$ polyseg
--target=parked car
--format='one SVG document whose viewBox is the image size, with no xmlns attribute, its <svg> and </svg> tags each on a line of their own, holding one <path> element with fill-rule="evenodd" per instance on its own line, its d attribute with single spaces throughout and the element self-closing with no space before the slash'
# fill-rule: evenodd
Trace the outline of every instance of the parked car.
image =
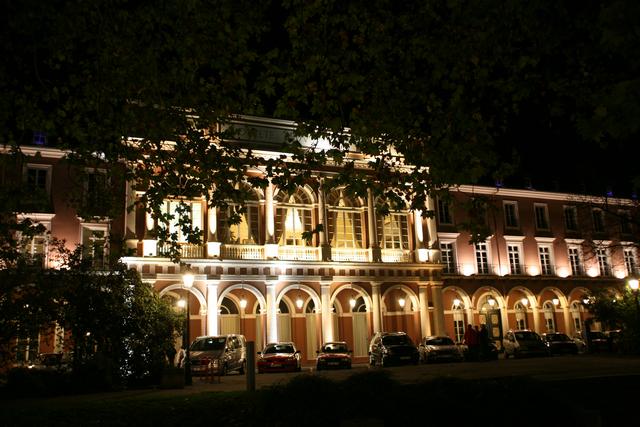
<svg viewBox="0 0 640 427">
<path fill-rule="evenodd" d="M 464 360 L 464 355 L 463 348 L 455 343 L 449 336 L 429 336 L 423 338 L 418 346 L 418 350 L 420 354 L 420 361 L 424 363 L 428 363 L 440 361 L 447 361 L 460 362 Z"/>
<path fill-rule="evenodd" d="M 589 331 L 588 334 L 587 350 L 590 352 L 606 352 L 610 350 L 609 343 L 608 339 L 604 332 L 598 331 Z"/>
<path fill-rule="evenodd" d="M 575 342 L 578 349 L 578 353 L 584 353 L 586 350 L 587 346 L 583 336 L 579 333 L 575 333 L 572 339 Z"/>
<path fill-rule="evenodd" d="M 196 338 L 189 347 L 191 371 L 193 375 L 202 375 L 206 374 L 223 375 L 233 371 L 237 371 L 241 374 L 244 374 L 246 366 L 246 340 L 243 335 L 235 334 L 228 334 L 217 336 L 205 336 Z M 184 366 L 184 360 L 182 360 L 179 366 Z"/>
<path fill-rule="evenodd" d="M 566 354 L 578 354 L 578 346 L 575 341 L 565 334 L 555 332 L 557 333 L 546 333 L 542 335 L 543 339 L 548 350 L 551 355 Z"/>
<path fill-rule="evenodd" d="M 607 337 L 609 345 L 609 350 L 613 352 L 617 352 L 621 351 L 621 347 L 623 346 L 623 333 L 621 329 L 617 329 L 615 330 L 605 331 L 605 336 Z"/>
<path fill-rule="evenodd" d="M 528 330 L 511 330 L 506 333 L 503 342 L 504 353 L 506 358 L 511 356 L 515 357 L 538 356 L 548 356 L 549 354 L 547 347 L 541 337 L 535 332 Z"/>
<path fill-rule="evenodd" d="M 301 358 L 300 351 L 297 350 L 293 342 L 268 343 L 263 350 L 257 353 L 260 357 L 257 362 L 258 373 L 273 372 L 284 372 L 289 371 L 293 372 L 301 370 Z"/>
<path fill-rule="evenodd" d="M 35 369 L 51 370 L 64 371 L 70 371 L 72 363 L 72 353 L 62 352 L 54 352 L 50 353 L 43 353 L 39 354 L 35 362 L 28 367 Z"/>
<path fill-rule="evenodd" d="M 418 364 L 420 355 L 417 348 L 409 336 L 403 332 L 385 332 L 374 336 L 370 345 L 370 364 L 373 366 L 378 365 L 383 367 L 395 364 Z"/>
<path fill-rule="evenodd" d="M 329 342 L 324 344 L 320 350 L 316 351 L 317 355 L 316 368 L 318 370 L 333 368 L 342 368 L 351 369 L 352 365 L 352 351 L 348 349 L 348 346 L 346 342 L 340 341 L 342 342 Z"/>
</svg>

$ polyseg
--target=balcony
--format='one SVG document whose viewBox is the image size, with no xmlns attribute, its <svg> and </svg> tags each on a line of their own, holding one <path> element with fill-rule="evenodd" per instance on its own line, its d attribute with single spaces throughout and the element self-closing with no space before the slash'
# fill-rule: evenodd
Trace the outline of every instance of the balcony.
<svg viewBox="0 0 640 427">
<path fill-rule="evenodd" d="M 410 250 L 404 249 L 381 249 L 381 258 L 383 262 L 396 263 L 405 263 L 412 262 L 412 258 Z"/>
<path fill-rule="evenodd" d="M 320 247 L 302 246 L 278 246 L 278 258 L 282 260 L 295 260 L 312 261 L 316 261 L 321 259 L 320 251 Z"/>
</svg>

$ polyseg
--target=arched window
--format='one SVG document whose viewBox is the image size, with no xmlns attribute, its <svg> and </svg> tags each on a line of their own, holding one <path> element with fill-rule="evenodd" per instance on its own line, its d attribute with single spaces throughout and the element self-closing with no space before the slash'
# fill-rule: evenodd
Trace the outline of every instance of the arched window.
<svg viewBox="0 0 640 427">
<path fill-rule="evenodd" d="M 223 314 L 239 314 L 239 311 L 237 305 L 230 299 L 225 297 L 225 299 L 224 297 L 220 306 L 220 313 Z"/>
<path fill-rule="evenodd" d="M 247 245 L 254 244 L 260 244 L 259 231 L 259 198 L 256 192 L 250 189 L 246 189 L 248 197 L 245 203 L 245 211 L 240 214 L 240 222 L 232 224 L 230 220 L 233 214 L 237 212 L 242 205 L 230 202 L 228 206 L 220 209 L 217 218 L 218 222 L 219 238 L 222 243 Z"/>
<path fill-rule="evenodd" d="M 298 189 L 292 196 L 283 191 L 279 192 L 274 199 L 277 203 L 275 221 L 275 231 L 278 244 L 289 246 L 307 246 L 307 241 L 302 238 L 302 233 L 312 229 L 312 218 L 311 209 L 312 201 L 308 194 L 302 189 Z"/>
<path fill-rule="evenodd" d="M 581 319 L 581 314 L 580 314 L 582 306 L 581 305 L 578 301 L 573 301 L 570 306 L 570 309 L 573 322 L 576 332 L 581 332 L 583 329 L 583 323 Z"/>
<path fill-rule="evenodd" d="M 454 304 L 452 308 L 453 316 L 454 329 L 455 339 L 456 342 L 462 342 L 464 338 L 465 327 L 464 316 L 464 305 L 461 303 L 457 304 Z"/>
<path fill-rule="evenodd" d="M 305 313 L 310 314 L 315 313 L 315 304 L 312 298 L 310 300 L 306 307 L 305 312 Z"/>
<path fill-rule="evenodd" d="M 351 310 L 354 312 L 367 312 L 366 304 L 363 297 L 361 296 L 356 299 L 355 307 Z"/>
<path fill-rule="evenodd" d="M 517 302 L 514 307 L 515 309 L 515 315 L 516 319 L 517 329 L 527 329 L 527 327 L 526 308 L 519 302 Z"/>
<path fill-rule="evenodd" d="M 554 306 L 550 301 L 546 301 L 543 305 L 543 308 L 547 332 L 552 333 L 556 331 L 555 319 L 554 314 Z"/>
<path fill-rule="evenodd" d="M 282 314 L 288 314 L 289 312 L 289 308 L 288 306 L 282 298 L 279 305 L 279 313 Z"/>
<path fill-rule="evenodd" d="M 327 197 L 328 215 L 328 233 L 331 246 L 335 248 L 363 248 L 362 239 L 361 210 L 357 208 L 351 200 L 344 195 L 342 190 L 335 190 Z"/>
</svg>

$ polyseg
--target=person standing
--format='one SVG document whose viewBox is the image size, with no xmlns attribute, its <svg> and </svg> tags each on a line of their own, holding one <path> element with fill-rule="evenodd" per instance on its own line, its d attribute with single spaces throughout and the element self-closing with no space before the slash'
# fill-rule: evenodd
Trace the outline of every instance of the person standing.
<svg viewBox="0 0 640 427">
<path fill-rule="evenodd" d="M 489 358 L 489 334 L 487 329 L 486 324 L 482 324 L 478 335 L 479 347 L 480 359 L 485 360 Z"/>
<path fill-rule="evenodd" d="M 476 332 L 471 324 L 468 324 L 464 336 L 464 342 L 466 345 L 468 350 L 467 355 L 468 360 L 472 361 L 477 360 L 478 346 L 478 337 Z"/>
</svg>

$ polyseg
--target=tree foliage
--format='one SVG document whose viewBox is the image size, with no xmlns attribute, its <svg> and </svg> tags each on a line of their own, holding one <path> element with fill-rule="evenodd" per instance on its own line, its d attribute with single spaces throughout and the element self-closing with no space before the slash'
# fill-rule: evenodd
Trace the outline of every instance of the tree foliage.
<svg viewBox="0 0 640 427">
<path fill-rule="evenodd" d="M 1 144 L 15 145 L 30 140 L 33 131 L 42 131 L 61 148 L 68 148 L 79 161 L 101 157 L 109 171 L 118 171 L 145 193 L 140 201 L 160 221 L 168 220 L 159 206 L 165 198 L 206 197 L 209 206 L 223 206 L 246 196 L 237 184 L 266 187 L 266 179 L 245 174 L 252 167 L 262 167 L 267 177 L 288 191 L 309 180 L 312 170 L 327 168 L 332 161 L 341 166 L 340 172 L 325 181 L 325 186 L 347 185 L 348 191 L 363 196 L 369 188 L 385 198 L 385 211 L 407 205 L 430 216 L 425 196 L 446 192 L 448 186 L 511 175 L 519 156 L 510 149 L 521 134 L 543 128 L 541 135 L 557 135 L 556 129 L 567 130 L 571 141 L 625 146 L 638 135 L 636 120 L 626 120 L 639 110 L 637 33 L 634 29 L 639 5 L 628 0 L 611 2 L 527 1 L 389 1 L 364 2 L 277 0 L 267 2 L 190 0 L 185 2 L 35 1 L 9 2 L 2 30 L 0 88 L 5 95 L 0 103 Z M 237 144 L 238 128 L 230 125 L 237 114 L 251 114 L 296 120 L 298 132 L 274 148 L 289 155 L 272 159 Z M 354 149 L 370 157 L 369 169 L 357 168 L 350 152 Z M 304 135 L 329 141 L 329 148 L 301 144 Z M 191 242 L 199 241 L 199 233 L 187 233 Z M 188 217 L 179 218 L 188 231 Z M 112 167 L 124 162 L 126 169 Z"/>
<path fill-rule="evenodd" d="M 619 350 L 628 353 L 640 353 L 640 305 L 637 292 L 625 287 L 621 292 L 609 289 L 597 289 L 592 292 L 589 297 L 588 309 L 603 326 L 607 330 L 622 330 L 622 339 Z"/>
</svg>

